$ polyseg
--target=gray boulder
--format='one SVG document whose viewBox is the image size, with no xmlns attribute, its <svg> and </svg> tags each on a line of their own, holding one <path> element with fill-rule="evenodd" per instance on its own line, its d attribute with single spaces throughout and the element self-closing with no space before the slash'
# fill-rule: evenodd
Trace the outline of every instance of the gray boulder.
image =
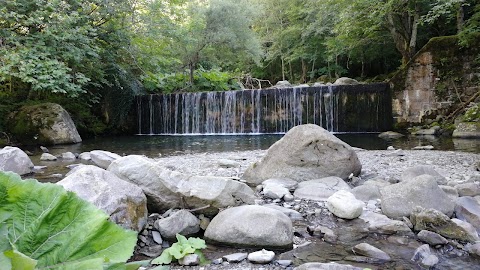
<svg viewBox="0 0 480 270">
<path fill-rule="evenodd" d="M 471 183 L 464 183 L 456 185 L 455 186 L 455 187 L 457 190 L 460 197 L 465 196 L 475 196 L 480 195 L 480 186 L 478 183 L 474 183 L 470 182 Z"/>
<path fill-rule="evenodd" d="M 275 254 L 273 251 L 267 251 L 269 250 L 262 249 L 262 250 L 250 253 L 249 253 L 247 258 L 249 262 L 257 264 L 266 264 L 272 262 L 274 258 Z"/>
<path fill-rule="evenodd" d="M 339 78 L 332 84 L 337 85 L 356 85 L 360 83 L 356 80 L 351 78 L 346 77 L 343 77 Z"/>
<path fill-rule="evenodd" d="M 421 175 L 410 180 L 387 186 L 380 188 L 382 212 L 390 218 L 400 218 L 404 216 L 409 216 L 417 206 L 425 208 L 432 208 L 440 211 L 450 216 L 452 215 L 454 208 L 454 204 L 450 198 L 439 187 L 435 178 L 429 175 Z"/>
<path fill-rule="evenodd" d="M 448 242 L 449 241 L 437 233 L 426 230 L 421 230 L 417 235 L 418 238 L 422 241 L 432 246 L 441 245 L 447 244 Z"/>
<path fill-rule="evenodd" d="M 336 192 L 340 190 L 344 190 L 349 191 L 351 190 L 350 186 L 341 178 L 332 176 L 319 179 L 310 180 L 299 183 L 298 188 L 295 190 L 294 195 L 297 198 L 311 200 L 321 201 L 325 201 Z"/>
<path fill-rule="evenodd" d="M 480 138 L 480 123 L 478 122 L 461 122 L 456 125 L 456 129 L 454 131 L 452 135 L 452 137 L 457 138 Z"/>
<path fill-rule="evenodd" d="M 435 126 L 428 129 L 421 129 L 416 131 L 412 133 L 412 135 L 421 136 L 427 136 L 438 135 L 440 132 L 441 128 L 439 126 Z"/>
<path fill-rule="evenodd" d="M 92 162 L 96 165 L 104 169 L 107 169 L 110 164 L 115 160 L 116 160 L 122 157 L 121 156 L 117 154 L 111 152 L 100 150 L 94 150 L 90 152 L 90 157 Z"/>
<path fill-rule="evenodd" d="M 410 229 L 403 221 L 395 220 L 391 219 L 384 215 L 370 211 L 363 211 L 362 215 L 358 217 L 367 223 L 369 231 L 374 233 L 385 234 L 412 234 Z"/>
<path fill-rule="evenodd" d="M 360 254 L 360 255 L 372 258 L 379 259 L 383 261 L 389 261 L 392 259 L 391 258 L 388 254 L 381 250 L 367 243 L 362 243 L 355 245 L 352 249 L 352 251 L 356 254 Z"/>
<path fill-rule="evenodd" d="M 297 126 L 293 128 L 285 134 L 283 138 L 278 141 L 269 148 L 266 155 L 258 162 L 251 165 L 244 173 L 243 178 L 250 184 L 258 184 L 267 179 L 274 178 L 289 178 L 299 182 L 314 179 L 331 176 L 337 176 L 343 179 L 347 179 L 351 174 L 355 175 L 359 175 L 361 170 L 361 165 L 355 152 L 352 147 L 337 138 L 332 134 L 321 127 L 311 124 Z"/>
<path fill-rule="evenodd" d="M 391 139 L 397 139 L 403 137 L 404 137 L 404 135 L 400 133 L 392 131 L 387 131 L 379 134 L 378 137 L 379 137 L 386 140 Z"/>
<path fill-rule="evenodd" d="M 162 237 L 170 240 L 176 238 L 176 234 L 180 234 L 184 236 L 190 236 L 199 232 L 200 230 L 200 220 L 190 212 L 186 210 L 179 210 L 168 217 L 163 219 L 159 219 L 155 221 L 154 226 L 160 233 Z"/>
<path fill-rule="evenodd" d="M 348 219 L 353 219 L 358 217 L 362 214 L 364 205 L 362 201 L 356 199 L 354 195 L 349 192 L 344 190 L 340 190 L 335 193 L 327 199 L 326 204 L 328 210 L 336 216 L 341 218 Z"/>
<path fill-rule="evenodd" d="M 408 181 L 413 179 L 418 176 L 423 175 L 429 175 L 433 177 L 437 182 L 440 185 L 444 185 L 447 183 L 447 179 L 441 175 L 430 166 L 423 165 L 419 165 L 408 169 L 403 172 L 401 176 L 401 180 L 404 181 Z"/>
<path fill-rule="evenodd" d="M 264 196 L 267 198 L 274 199 L 281 199 L 286 195 L 291 195 L 290 191 L 286 188 L 283 186 L 275 184 L 266 184 L 268 185 L 264 185 L 263 192 L 262 190 Z"/>
<path fill-rule="evenodd" d="M 288 249 L 293 247 L 293 232 L 292 223 L 290 219 L 280 211 L 265 207 L 254 205 L 246 205 L 242 206 L 229 208 L 221 212 L 213 218 L 210 224 L 205 232 L 204 237 L 207 242 L 239 247 L 271 248 L 272 249 Z"/>
<path fill-rule="evenodd" d="M 456 200 L 455 205 L 455 213 L 457 218 L 464 221 L 468 222 L 474 226 L 479 233 L 480 231 L 480 206 L 477 200 L 471 197 L 461 197 Z"/>
<path fill-rule="evenodd" d="M 55 156 L 51 154 L 47 153 L 42 153 L 41 157 L 40 158 L 41 161 L 56 161 L 58 158 Z"/>
<path fill-rule="evenodd" d="M 0 150 L 0 171 L 10 171 L 16 173 L 20 175 L 24 175 L 33 172 L 34 165 L 29 157 L 25 152 L 18 148 L 14 147 L 6 146 Z"/>
<path fill-rule="evenodd" d="M 430 248 L 428 244 L 427 244 L 420 246 L 415 252 L 411 260 L 419 262 L 421 265 L 429 269 L 435 265 L 439 262 L 438 257 L 432 254 Z"/>
<path fill-rule="evenodd" d="M 377 185 L 369 184 L 363 184 L 365 185 L 358 186 L 352 189 L 351 191 L 354 196 L 358 199 L 362 201 L 367 202 L 371 200 L 375 200 L 380 198 L 380 190 L 378 186 Z"/>
<path fill-rule="evenodd" d="M 271 178 L 273 179 L 268 179 L 262 182 L 262 185 L 265 186 L 272 184 L 274 185 L 278 185 L 286 188 L 290 191 L 294 191 L 298 186 L 298 182 L 290 179 L 284 178 Z"/>
<path fill-rule="evenodd" d="M 262 206 L 270 208 L 277 210 L 281 212 L 287 216 L 293 221 L 303 220 L 303 218 L 302 214 L 296 211 L 285 207 L 279 206 L 275 204 L 267 204 Z"/>
<path fill-rule="evenodd" d="M 61 154 L 63 155 L 61 156 L 63 160 L 75 160 L 76 158 L 75 154 L 74 154 L 71 152 L 66 152 Z"/>
<path fill-rule="evenodd" d="M 196 212 L 211 215 L 216 214 L 220 208 L 254 203 L 254 193 L 246 184 L 226 178 L 209 176 L 193 176 L 170 170 L 158 165 L 155 161 L 142 156 L 132 155 L 114 160 L 108 169 L 124 180 L 131 182 L 141 187 L 147 196 L 149 210 L 159 212 L 173 208 L 190 208 L 194 209 L 201 208 Z"/>
<path fill-rule="evenodd" d="M 461 221 L 457 219 L 451 219 L 440 211 L 433 209 L 427 209 L 417 208 L 410 217 L 416 231 L 426 230 L 430 231 L 435 232 L 447 238 L 455 239 L 465 241 L 474 242 L 478 240 L 478 235 L 474 228 L 469 224 Z M 471 227 L 467 226 L 470 225 Z"/>
<path fill-rule="evenodd" d="M 57 183 L 66 189 L 74 192 L 83 199 L 92 203 L 100 209 L 110 216 L 110 220 L 125 228 L 137 231 L 141 231 L 145 225 L 147 220 L 147 215 L 146 198 L 141 188 L 117 177 L 115 174 L 92 165 L 79 166 L 73 173 L 72 173 Z"/>
<path fill-rule="evenodd" d="M 288 88 L 292 87 L 292 84 L 289 82 L 285 80 L 281 80 L 283 81 L 278 81 L 273 88 Z"/>
<path fill-rule="evenodd" d="M 7 124 L 14 137 L 22 142 L 31 144 L 33 143 L 45 145 L 63 144 L 80 143 L 82 140 L 68 112 L 59 105 L 54 103 L 44 103 L 42 104 L 24 106 L 17 112 L 13 113 L 9 119 Z"/>
</svg>

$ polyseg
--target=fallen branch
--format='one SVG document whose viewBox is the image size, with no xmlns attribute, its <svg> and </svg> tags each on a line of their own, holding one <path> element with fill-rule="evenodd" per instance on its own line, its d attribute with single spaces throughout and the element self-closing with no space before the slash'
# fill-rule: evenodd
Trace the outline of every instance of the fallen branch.
<svg viewBox="0 0 480 270">
<path fill-rule="evenodd" d="M 465 107 L 473 101 L 478 97 L 480 96 L 480 91 L 479 91 L 473 95 L 468 101 L 462 104 L 462 105 L 449 115 L 448 115 L 446 119 L 451 119 L 455 117 L 458 113 L 465 109 Z"/>
</svg>

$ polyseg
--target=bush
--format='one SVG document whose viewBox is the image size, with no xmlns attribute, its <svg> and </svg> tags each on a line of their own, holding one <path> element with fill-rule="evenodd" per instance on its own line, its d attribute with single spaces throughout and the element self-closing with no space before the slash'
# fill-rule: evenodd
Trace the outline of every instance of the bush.
<svg viewBox="0 0 480 270">
<path fill-rule="evenodd" d="M 466 122 L 478 122 L 480 119 L 480 108 L 479 103 L 477 103 L 466 110 L 464 118 L 465 123 Z"/>
</svg>

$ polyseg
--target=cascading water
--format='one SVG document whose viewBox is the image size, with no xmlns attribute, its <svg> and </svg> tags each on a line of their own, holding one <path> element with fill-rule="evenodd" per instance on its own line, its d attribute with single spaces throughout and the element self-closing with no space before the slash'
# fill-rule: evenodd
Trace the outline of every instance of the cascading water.
<svg viewBox="0 0 480 270">
<path fill-rule="evenodd" d="M 373 132 L 385 130 L 391 128 L 391 98 L 387 84 L 371 84 L 367 85 L 352 85 L 270 89 L 191 93 L 137 96 L 137 104 L 138 134 L 152 135 L 169 134 L 244 134 L 285 133 L 294 126 L 307 123 L 317 124 L 332 132 Z"/>
</svg>

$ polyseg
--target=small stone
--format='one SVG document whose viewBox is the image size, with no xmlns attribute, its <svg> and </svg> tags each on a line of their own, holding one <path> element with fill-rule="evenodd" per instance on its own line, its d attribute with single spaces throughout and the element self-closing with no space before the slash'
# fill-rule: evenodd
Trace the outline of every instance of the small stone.
<svg viewBox="0 0 480 270">
<path fill-rule="evenodd" d="M 223 262 L 223 258 L 218 258 L 213 260 L 212 259 L 212 264 L 217 265 L 224 263 Z"/>
<path fill-rule="evenodd" d="M 326 205 L 329 211 L 333 213 L 337 217 L 348 219 L 353 219 L 358 217 L 362 214 L 364 205 L 362 201 L 356 199 L 354 195 L 347 191 L 343 190 L 339 190 L 327 199 Z"/>
<path fill-rule="evenodd" d="M 388 145 L 387 150 L 394 150 L 396 149 L 392 146 L 389 146 Z"/>
<path fill-rule="evenodd" d="M 359 254 L 368 257 L 378 259 L 385 261 L 390 261 L 391 259 L 389 255 L 383 251 L 367 243 L 362 243 L 353 247 L 352 249 L 355 254 Z"/>
<path fill-rule="evenodd" d="M 189 266 L 194 266 L 199 264 L 200 263 L 200 259 L 198 255 L 196 254 L 189 254 L 178 260 L 178 262 L 180 265 Z"/>
<path fill-rule="evenodd" d="M 247 258 L 248 254 L 249 253 L 236 253 L 232 254 L 226 255 L 222 257 L 223 259 L 230 263 L 237 263 L 242 261 Z"/>
<path fill-rule="evenodd" d="M 56 161 L 57 159 L 57 157 L 51 154 L 47 153 L 43 153 L 40 158 L 41 161 Z"/>
<path fill-rule="evenodd" d="M 62 159 L 67 160 L 75 160 L 76 158 L 76 156 L 71 152 L 66 152 L 62 154 Z"/>
<path fill-rule="evenodd" d="M 260 251 L 253 252 L 249 254 L 248 255 L 248 260 L 253 263 L 263 264 L 270 263 L 273 259 L 275 255 L 276 254 L 272 251 L 270 251 L 263 249 Z"/>
<path fill-rule="evenodd" d="M 157 231 L 152 231 L 152 235 L 153 239 L 156 243 L 161 245 L 163 242 L 163 240 L 159 232 Z"/>
<path fill-rule="evenodd" d="M 162 245 L 155 245 L 151 246 L 148 246 L 144 248 L 143 248 L 138 252 L 148 257 L 152 258 L 157 257 L 162 253 L 163 247 Z"/>
<path fill-rule="evenodd" d="M 138 237 L 140 241 L 144 243 L 148 243 L 148 240 L 145 236 L 141 235 Z"/>
<path fill-rule="evenodd" d="M 443 245 L 448 243 L 448 240 L 436 233 L 426 230 L 421 230 L 417 235 L 420 240 L 433 246 L 438 245 Z"/>
<path fill-rule="evenodd" d="M 424 146 L 417 146 L 412 149 L 414 150 L 433 150 L 434 148 L 435 147 L 431 145 L 428 145 Z"/>
<path fill-rule="evenodd" d="M 47 147 L 41 146 L 40 145 L 40 149 L 41 149 L 43 153 L 49 153 L 49 151 Z"/>
<path fill-rule="evenodd" d="M 290 202 L 294 200 L 294 196 L 291 194 L 286 194 L 283 196 L 283 200 L 286 202 Z"/>
<path fill-rule="evenodd" d="M 291 265 L 292 264 L 292 260 L 277 260 L 276 263 L 281 266 L 286 267 Z"/>
</svg>

